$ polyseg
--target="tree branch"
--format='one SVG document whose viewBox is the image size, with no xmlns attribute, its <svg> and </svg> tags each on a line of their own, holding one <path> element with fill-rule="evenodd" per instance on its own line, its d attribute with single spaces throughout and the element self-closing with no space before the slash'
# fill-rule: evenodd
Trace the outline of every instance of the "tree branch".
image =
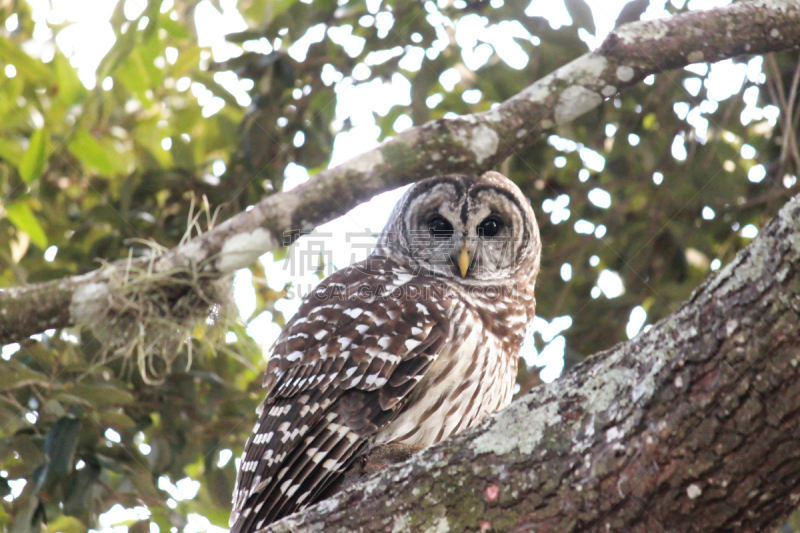
<svg viewBox="0 0 800 533">
<path fill-rule="evenodd" d="M 474 430 L 444 442 L 332 498 L 269 527 L 263 532 L 328 531 L 534 531 L 541 532 L 765 531 L 781 522 L 800 503 L 800 381 L 798 375 L 800 348 L 800 198 L 791 200 L 753 243 L 699 288 L 681 309 L 631 341 L 591 357 L 551 385 L 539 386 Z"/>
<path fill-rule="evenodd" d="M 565 65 L 490 111 L 448 120 L 437 120 L 403 132 L 388 142 L 339 166 L 321 172 L 303 186 L 265 198 L 249 211 L 235 216 L 213 230 L 157 258 L 153 265 L 154 272 L 201 268 L 208 274 L 223 274 L 247 266 L 260 255 L 290 242 L 292 237 L 342 215 L 375 195 L 435 174 L 481 172 L 501 162 L 510 154 L 535 142 L 543 132 L 558 124 L 568 122 L 600 105 L 603 100 L 639 82 L 649 74 L 701 61 L 715 61 L 745 53 L 761 54 L 800 46 L 800 2 L 796 0 L 759 0 L 706 11 L 686 13 L 669 19 L 625 24 L 609 36 L 601 48 Z M 104 287 L 113 277 L 108 267 L 85 276 L 0 291 L 0 344 L 21 340 L 44 329 L 86 323 L 108 295 Z"/>
</svg>

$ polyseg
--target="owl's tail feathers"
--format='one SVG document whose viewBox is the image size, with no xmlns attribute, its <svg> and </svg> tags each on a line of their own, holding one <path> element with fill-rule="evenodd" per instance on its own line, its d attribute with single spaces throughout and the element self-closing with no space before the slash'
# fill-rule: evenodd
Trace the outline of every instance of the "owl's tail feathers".
<svg viewBox="0 0 800 533">
<path fill-rule="evenodd" d="M 231 533 L 253 533 L 282 518 L 298 511 L 316 502 L 321 494 L 339 479 L 343 473 L 366 448 L 367 443 L 348 427 L 337 423 L 333 420 L 327 420 L 327 424 L 318 424 L 307 436 L 301 445 L 292 450 L 282 463 L 283 468 L 272 478 L 267 480 L 255 491 L 251 491 L 231 517 Z"/>
</svg>

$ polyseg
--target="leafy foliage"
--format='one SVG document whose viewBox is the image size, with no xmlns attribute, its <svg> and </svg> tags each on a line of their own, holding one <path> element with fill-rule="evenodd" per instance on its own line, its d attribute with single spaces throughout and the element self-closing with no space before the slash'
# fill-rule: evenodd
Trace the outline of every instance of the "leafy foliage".
<svg viewBox="0 0 800 533">
<path fill-rule="evenodd" d="M 250 28 L 227 37 L 239 53 L 217 63 L 199 40 L 192 16 L 206 1 L 152 1 L 130 21 L 120 1 L 110 20 L 116 40 L 97 68 L 97 86 L 88 90 L 60 48 L 49 54 L 31 53 L 35 23 L 29 3 L 0 1 L 0 22 L 16 17 L 17 27 L 0 32 L 0 158 L 0 287 L 85 273 L 105 261 L 150 254 L 149 240 L 171 248 L 184 236 L 192 200 L 204 197 L 223 220 L 282 187 L 287 164 L 302 165 L 312 174 L 329 164 L 336 135 L 353 127 L 337 110 L 337 98 L 351 86 L 405 77 L 410 84 L 410 103 L 374 117 L 382 139 L 392 135 L 403 114 L 414 124 L 487 109 L 589 49 L 582 37 L 597 32 L 591 11 L 582 0 L 565 2 L 574 24 L 554 30 L 544 18 L 528 16 L 522 2 L 468 2 L 239 0 L 237 8 Z M 539 217 L 545 249 L 537 294 L 539 314 L 546 319 L 570 315 L 573 325 L 564 331 L 567 364 L 624 339 L 632 309 L 641 305 L 650 324 L 673 311 L 714 268 L 726 262 L 750 240 L 740 230 L 750 224 L 760 228 L 797 189 L 797 56 L 788 52 L 764 59 L 742 57 L 728 68 L 750 69 L 750 76 L 730 98 L 713 95 L 708 68 L 666 72 L 507 159 L 502 168 L 530 198 Z M 198 326 L 193 336 L 195 359 L 190 368 L 184 348 L 163 385 L 148 384 L 123 360 L 103 360 L 101 341 L 89 330 L 52 331 L 3 350 L 0 377 L 0 488 L 6 497 L 0 520 L 9 531 L 36 530 L 46 519 L 54 531 L 81 531 L 98 526 L 98 516 L 117 504 L 150 510 L 126 524 L 135 530 L 183 528 L 200 514 L 216 525 L 225 527 L 238 456 L 260 397 L 261 352 L 239 322 L 228 325 L 230 344 L 217 342 Z M 286 319 L 275 305 L 287 294 L 264 283 L 264 270 L 252 266 L 258 313 L 267 310 L 281 327 Z M 524 61 L 458 26 L 475 24 L 513 37 Z M 609 298 L 597 286 L 604 270 L 618 274 L 625 293 Z M 178 501 L 174 484 L 187 478 L 201 482 L 196 497 Z M 249 91 L 250 106 L 223 86 L 232 71 Z M 537 381 L 536 368 L 522 368 L 520 383 L 524 391 Z M 632 1 L 623 16 L 635 20 L 647 5 Z M 315 34 L 304 54 L 287 52 L 293 44 Z M 541 352 L 552 338 L 536 332 L 536 348 Z M 219 10 L 233 9 L 228 2 L 210 2 Z"/>
</svg>

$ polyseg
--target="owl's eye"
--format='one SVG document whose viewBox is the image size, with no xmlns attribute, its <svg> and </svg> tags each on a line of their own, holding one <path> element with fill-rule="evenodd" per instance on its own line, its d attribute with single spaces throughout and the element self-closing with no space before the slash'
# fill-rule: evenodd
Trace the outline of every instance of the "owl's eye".
<svg viewBox="0 0 800 533">
<path fill-rule="evenodd" d="M 478 234 L 485 237 L 493 237 L 498 235 L 503 226 L 503 224 L 501 220 L 493 216 L 490 216 L 482 221 L 478 226 Z"/>
<path fill-rule="evenodd" d="M 429 230 L 434 237 L 448 237 L 453 234 L 453 228 L 451 224 L 444 218 L 437 215 L 430 219 L 428 223 Z"/>
</svg>

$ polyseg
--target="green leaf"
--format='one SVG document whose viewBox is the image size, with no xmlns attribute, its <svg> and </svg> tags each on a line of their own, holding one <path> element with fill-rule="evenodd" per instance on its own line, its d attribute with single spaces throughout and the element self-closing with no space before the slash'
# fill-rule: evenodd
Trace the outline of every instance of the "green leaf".
<svg viewBox="0 0 800 533">
<path fill-rule="evenodd" d="M 175 39 L 190 39 L 190 34 L 185 25 L 173 20 L 169 19 L 168 15 L 160 16 L 159 24 L 169 35 Z"/>
<path fill-rule="evenodd" d="M 82 524 L 80 520 L 74 517 L 68 516 L 65 514 L 51 521 L 48 521 L 48 530 L 58 531 L 62 533 L 82 533 L 87 530 L 86 526 Z M 83 497 L 84 492 L 76 492 L 77 496 L 73 495 L 74 493 L 71 491 L 66 494 L 69 501 L 82 497 Z M 83 508 L 87 507 L 85 504 Z M 87 497 L 86 501 L 89 501 Z"/>
<path fill-rule="evenodd" d="M 113 412 L 105 411 L 97 414 L 98 421 L 101 425 L 113 428 L 119 431 L 122 431 L 136 427 L 136 422 L 125 414 L 120 412 Z M 100 404 L 97 402 L 92 405 L 96 407 Z"/>
<path fill-rule="evenodd" d="M 66 391 L 70 394 L 89 401 L 96 406 L 118 405 L 132 403 L 134 399 L 131 393 L 125 390 L 105 385 L 77 384 L 72 387 L 66 387 Z"/>
<path fill-rule="evenodd" d="M 34 474 L 36 481 L 36 492 L 47 491 L 66 477 L 71 470 L 80 432 L 81 422 L 76 417 L 60 417 L 51 428 L 45 439 L 44 450 L 48 460 L 39 471 Z"/>
<path fill-rule="evenodd" d="M 33 370 L 15 360 L 4 362 L 0 369 L 0 391 L 12 390 L 34 384 L 46 384 L 50 381 L 49 377 Z"/>
<path fill-rule="evenodd" d="M 41 177 L 45 170 L 48 162 L 50 143 L 50 137 L 48 131 L 43 128 L 35 131 L 30 140 L 30 146 L 22 157 L 19 166 L 20 176 L 25 183 L 29 183 Z"/>
<path fill-rule="evenodd" d="M 68 106 L 77 103 L 85 94 L 86 90 L 77 75 L 76 69 L 72 66 L 67 58 L 60 53 L 57 53 L 52 61 L 55 66 L 56 78 L 57 97 Z"/>
<path fill-rule="evenodd" d="M 138 32 L 133 28 L 129 28 L 127 32 L 117 35 L 117 40 L 110 50 L 101 61 L 97 71 L 97 79 L 101 80 L 108 76 L 114 74 L 119 67 L 132 51 L 136 43 Z"/>
<path fill-rule="evenodd" d="M 172 146 L 171 151 L 173 156 L 173 160 L 176 166 L 189 169 L 194 168 L 194 161 L 192 148 L 189 142 L 185 141 L 179 136 L 172 136 Z"/>
<path fill-rule="evenodd" d="M 74 470 L 65 481 L 64 514 L 88 520 L 90 512 L 92 497 L 96 483 L 102 471 L 100 464 L 96 457 L 90 456 L 85 458 L 85 467 L 80 470 Z M 66 533 L 71 533 L 69 526 L 72 522 L 64 522 L 66 517 L 62 516 L 50 525 L 51 528 L 58 527 L 52 531 L 62 531 Z M 85 526 L 80 532 L 86 531 Z"/>
<path fill-rule="evenodd" d="M 170 70 L 171 75 L 177 78 L 191 73 L 195 69 L 197 69 L 200 57 L 201 49 L 200 47 L 192 44 L 185 46 L 180 49 L 177 61 L 172 66 Z"/>
<path fill-rule="evenodd" d="M 8 162 L 13 166 L 18 167 L 22 158 L 20 145 L 12 140 L 0 137 L 0 158 Z"/>
<path fill-rule="evenodd" d="M 153 482 L 153 475 L 144 468 L 136 468 L 131 471 L 128 477 L 131 483 L 138 493 L 146 497 L 157 499 L 159 498 L 158 490 Z"/>
<path fill-rule="evenodd" d="M 115 175 L 115 165 L 113 157 L 91 134 L 84 130 L 79 130 L 75 135 L 69 144 L 68 148 L 83 164 L 92 167 L 107 176 Z"/>
<path fill-rule="evenodd" d="M 21 76 L 31 82 L 36 81 L 42 81 L 50 78 L 50 72 L 47 66 L 38 59 L 33 58 L 26 53 L 14 42 L 8 39 L 0 37 L 0 61 L 7 64 L 13 64 Z"/>
<path fill-rule="evenodd" d="M 43 250 L 47 248 L 48 242 L 45 232 L 27 203 L 22 202 L 18 202 L 6 207 L 6 217 L 13 223 L 15 227 L 27 234 L 35 245 Z"/>
<path fill-rule="evenodd" d="M 145 61 L 142 57 L 140 53 L 139 47 L 135 47 L 120 65 L 115 74 L 115 79 L 120 81 L 124 87 L 136 94 L 139 99 L 142 103 L 149 102 L 146 92 L 151 86 L 151 80 L 149 72 L 145 65 Z"/>
</svg>

